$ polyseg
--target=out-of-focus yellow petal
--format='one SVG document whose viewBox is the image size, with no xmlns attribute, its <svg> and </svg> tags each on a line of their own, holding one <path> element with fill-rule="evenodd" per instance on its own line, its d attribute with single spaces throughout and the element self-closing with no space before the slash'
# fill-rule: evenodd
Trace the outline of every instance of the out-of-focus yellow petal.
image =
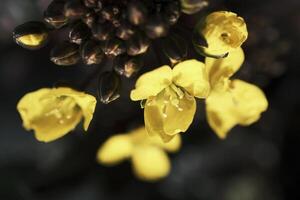
<svg viewBox="0 0 300 200">
<path fill-rule="evenodd" d="M 231 12 L 223 11 L 217 11 L 219 12 L 214 12 L 208 15 L 205 20 L 204 23 L 202 22 L 197 26 L 196 31 L 200 34 L 205 38 L 208 45 L 207 49 L 203 46 L 205 53 L 212 55 L 218 56 L 219 55 L 223 55 L 241 46 L 243 42 L 247 39 L 248 35 L 246 24 L 243 19 L 236 14 Z"/>
<path fill-rule="evenodd" d="M 157 143 L 157 145 L 158 145 L 164 149 L 169 152 L 176 152 L 180 149 L 181 145 L 181 136 L 178 134 L 174 136 L 170 141 L 166 143 L 164 142 L 159 138 L 156 138 L 159 136 L 156 136 L 155 139 Z M 154 137 L 150 137 L 153 138 L 154 138 Z"/>
<path fill-rule="evenodd" d="M 89 97 L 87 98 L 93 98 L 96 102 L 95 98 L 90 95 L 83 93 L 75 91 L 69 88 L 61 88 L 49 89 L 41 89 L 27 94 L 18 102 L 17 108 L 22 118 L 24 127 L 28 130 L 34 129 L 37 140 L 47 142 L 52 141 L 61 137 L 73 130 L 80 121 L 85 112 L 86 107 L 82 106 L 83 103 L 81 101 L 84 95 Z"/>
<path fill-rule="evenodd" d="M 244 61 L 244 53 L 242 49 L 243 48 L 237 48 L 237 50 L 230 52 L 228 56 L 225 58 L 217 59 L 206 57 L 205 60 L 205 64 L 209 79 L 212 86 L 213 87 L 219 82 L 229 78 L 230 77 L 237 71 L 238 71 Z"/>
<path fill-rule="evenodd" d="M 114 165 L 130 157 L 132 153 L 133 149 L 133 145 L 131 141 L 129 136 L 124 134 L 125 135 L 116 135 L 110 138 L 102 145 L 98 151 L 97 155 L 97 159 L 99 163 L 106 165 Z"/>
<path fill-rule="evenodd" d="M 184 132 L 188 129 L 193 120 L 196 109 L 196 103 L 194 97 L 191 96 L 185 93 L 179 98 L 172 89 L 168 88 L 165 90 L 156 97 L 147 100 L 144 112 L 145 127 L 150 135 L 160 135 L 164 142 L 169 142 L 177 133 Z"/>
<path fill-rule="evenodd" d="M 210 86 L 208 81 L 208 77 L 205 69 L 205 65 L 201 62 L 196 60 L 187 60 L 176 65 L 173 70 L 173 82 L 178 86 L 182 87 L 193 96 L 200 98 L 206 98 L 209 93 Z"/>
<path fill-rule="evenodd" d="M 268 103 L 263 91 L 256 86 L 245 82 L 240 80 L 235 80 L 230 83 L 228 90 L 213 90 L 209 96 L 206 101 L 206 109 L 208 121 L 210 125 L 220 138 L 225 138 L 228 131 L 238 124 L 243 125 L 249 125 L 253 123 L 259 119 L 262 112 L 266 110 L 268 106 Z"/>
<path fill-rule="evenodd" d="M 146 73 L 139 77 L 136 83 L 135 89 L 131 91 L 131 92 L 130 96 L 133 101 L 137 101 L 139 100 L 146 99 L 151 96 L 155 96 L 165 88 L 169 86 L 172 82 L 172 71 L 170 67 L 168 66 L 163 66 L 161 67 L 156 69 L 152 71 Z"/>
<path fill-rule="evenodd" d="M 142 180 L 151 181 L 155 181 L 167 176 L 169 173 L 171 168 L 169 159 L 167 155 L 163 150 L 158 147 L 146 145 L 144 146 L 140 146 L 134 150 L 132 158 L 133 170 L 136 176 Z"/>
</svg>

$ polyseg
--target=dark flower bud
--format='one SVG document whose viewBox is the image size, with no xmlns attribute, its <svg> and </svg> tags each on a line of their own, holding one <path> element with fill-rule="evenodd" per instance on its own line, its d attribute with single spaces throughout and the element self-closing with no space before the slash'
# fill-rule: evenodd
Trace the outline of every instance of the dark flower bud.
<svg viewBox="0 0 300 200">
<path fill-rule="evenodd" d="M 48 37 L 48 31 L 46 26 L 44 23 L 36 21 L 30 21 L 16 27 L 13 32 L 13 38 L 16 43 L 21 46 L 27 49 L 32 49 L 30 50 L 38 49 L 44 46 L 47 41 Z"/>
<path fill-rule="evenodd" d="M 208 0 L 180 0 L 181 4 L 181 9 L 183 13 L 188 14 L 194 14 L 198 12 L 204 8 L 208 6 Z"/>
<path fill-rule="evenodd" d="M 64 12 L 64 8 L 65 2 L 62 0 L 59 0 L 51 2 L 48 7 L 44 13 L 44 20 L 49 24 L 55 28 L 60 28 L 68 23 L 68 19 L 65 17 Z"/>
<path fill-rule="evenodd" d="M 117 17 L 120 13 L 120 9 L 118 7 L 114 6 L 108 6 L 104 7 L 101 11 L 101 14 L 104 19 L 110 21 L 111 21 Z"/>
<path fill-rule="evenodd" d="M 111 23 L 112 23 L 115 28 L 116 28 L 120 27 L 122 22 L 121 22 L 120 18 L 116 17 L 113 19 L 112 19 Z"/>
<path fill-rule="evenodd" d="M 105 72 L 101 74 L 100 74 L 99 78 L 98 89 L 98 94 L 99 98 L 102 103 L 107 104 L 115 100 L 120 97 L 121 80 L 119 76 L 114 72 Z"/>
<path fill-rule="evenodd" d="M 102 49 L 105 55 L 106 54 L 108 56 L 117 56 L 122 54 L 126 52 L 126 46 L 124 42 L 118 39 L 114 38 L 109 40 L 108 40 L 104 42 Z"/>
<path fill-rule="evenodd" d="M 157 15 L 156 16 L 150 17 L 146 24 L 145 25 L 144 30 L 145 28 L 145 32 L 149 38 L 154 39 L 166 36 L 168 32 L 168 26 L 165 22 L 161 16 Z"/>
<path fill-rule="evenodd" d="M 168 57 L 172 65 L 174 65 L 183 60 L 186 58 L 187 54 L 187 49 L 188 49 L 186 41 L 182 38 L 178 36 L 173 36 L 175 35 L 168 37 L 164 38 L 162 45 L 164 54 Z"/>
<path fill-rule="evenodd" d="M 82 20 L 89 28 L 93 28 L 91 27 L 95 24 L 97 17 L 96 13 L 92 12 L 90 12 L 86 13 L 82 18 Z"/>
<path fill-rule="evenodd" d="M 89 38 L 91 34 L 90 30 L 87 25 L 81 22 L 77 22 L 79 23 L 76 23 L 72 26 L 70 31 L 69 34 L 69 40 L 74 43 L 79 44 L 80 44 L 85 40 Z"/>
<path fill-rule="evenodd" d="M 150 40 L 144 35 L 140 33 L 139 33 L 135 35 L 128 40 L 126 42 L 127 50 L 127 54 L 131 56 L 134 56 L 139 55 L 145 53 L 148 49 L 150 45 Z"/>
<path fill-rule="evenodd" d="M 108 22 L 101 24 L 99 23 L 95 24 L 92 28 L 92 32 L 94 37 L 99 40 L 102 41 L 104 41 L 110 39 L 114 33 L 113 32 L 113 25 Z"/>
<path fill-rule="evenodd" d="M 121 23 L 121 25 L 117 28 L 116 32 L 116 36 L 121 39 L 123 40 L 127 40 L 135 33 L 134 28 L 131 24 L 124 22 L 125 23 Z"/>
<path fill-rule="evenodd" d="M 173 25 L 176 24 L 179 18 L 181 13 L 181 9 L 179 1 L 171 1 L 166 4 L 163 9 L 163 13 L 162 11 L 165 20 L 169 25 Z"/>
<path fill-rule="evenodd" d="M 117 58 L 114 63 L 114 70 L 120 75 L 124 76 L 128 78 L 132 77 L 132 75 L 136 74 L 142 67 L 143 66 L 143 62 L 140 56 L 133 57 L 127 56 L 121 56 Z"/>
<path fill-rule="evenodd" d="M 101 45 L 96 42 L 97 41 L 90 40 L 85 42 L 81 45 L 81 54 L 82 60 L 83 60 L 85 64 L 89 65 L 94 64 L 100 64 L 102 61 L 104 57 L 104 54 L 101 48 Z"/>
<path fill-rule="evenodd" d="M 145 5 L 140 1 L 133 0 L 128 4 L 127 9 L 127 13 L 129 21 L 134 25 L 139 25 L 143 24 L 146 20 L 147 14 L 147 9 Z"/>
<path fill-rule="evenodd" d="M 77 44 L 71 43 L 67 41 L 64 41 L 64 42 L 57 45 L 52 49 L 50 57 L 51 61 L 58 65 L 67 66 L 76 64 L 80 59 L 79 48 L 79 47 Z"/>
<path fill-rule="evenodd" d="M 68 0 L 64 7 L 64 15 L 69 18 L 80 18 L 80 17 L 85 15 L 88 11 L 88 10 L 80 0 L 70 0 L 69 2 Z"/>
<path fill-rule="evenodd" d="M 98 6 L 98 0 L 83 0 L 85 6 L 89 8 L 94 8 Z"/>
<path fill-rule="evenodd" d="M 97 5 L 94 9 L 94 11 L 99 12 L 101 9 L 102 11 L 103 6 L 103 2 L 106 0 L 98 0 Z"/>
</svg>

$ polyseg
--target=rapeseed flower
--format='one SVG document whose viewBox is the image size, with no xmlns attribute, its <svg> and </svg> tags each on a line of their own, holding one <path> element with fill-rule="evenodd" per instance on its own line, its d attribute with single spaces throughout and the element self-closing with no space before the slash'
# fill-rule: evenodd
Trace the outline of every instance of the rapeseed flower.
<svg viewBox="0 0 300 200">
<path fill-rule="evenodd" d="M 175 136 L 171 142 L 167 143 L 162 142 L 158 135 L 153 137 L 149 137 L 144 127 L 140 127 L 128 133 L 122 134 L 118 134 L 111 137 L 99 148 L 97 155 L 97 161 L 101 164 L 108 166 L 112 166 L 116 165 L 125 160 L 130 159 L 132 163 L 133 171 L 134 173 L 139 179 L 147 181 L 155 181 L 167 176 L 169 174 L 171 166 L 170 161 L 166 152 L 175 152 L 179 150 L 181 145 L 181 139 L 179 135 Z"/>
<path fill-rule="evenodd" d="M 196 34 L 204 38 L 207 44 L 206 45 L 194 43 L 196 50 L 206 56 L 213 57 L 223 57 L 227 56 L 230 52 L 235 50 L 240 47 L 247 38 L 248 34 L 246 24 L 243 18 L 232 12 L 224 11 L 217 11 L 219 12 L 214 12 L 210 14 L 202 21 L 196 26 L 195 30 Z"/>
<path fill-rule="evenodd" d="M 164 142 L 168 142 L 177 134 L 181 132 L 185 132 L 192 123 L 196 109 L 196 102 L 194 97 L 201 98 L 206 98 L 209 93 L 210 88 L 204 64 L 196 60 L 187 60 L 178 64 L 172 69 L 168 66 L 163 66 L 154 70 L 144 74 L 138 78 L 135 89 L 131 91 L 131 95 L 130 96 L 133 101 L 137 101 L 142 100 L 144 102 L 144 116 L 145 126 L 150 136 L 151 135 L 160 135 Z"/>
<path fill-rule="evenodd" d="M 206 110 L 208 122 L 211 127 L 217 134 L 221 138 L 225 138 L 229 130 L 233 128 L 237 124 L 246 126 L 256 122 L 260 117 L 261 113 L 267 109 L 268 105 L 266 97 L 261 89 L 254 85 L 238 79 L 230 80 L 230 78 L 241 66 L 244 60 L 244 54 L 242 49 L 238 48 L 237 50 L 231 52 L 226 58 L 218 59 L 206 57 L 205 63 L 211 87 L 210 93 L 206 100 Z"/>
<path fill-rule="evenodd" d="M 70 88 L 62 87 L 58 88 L 45 88 L 29 93 L 22 97 L 17 106 L 19 112 L 23 121 L 23 126 L 28 130 L 34 130 L 36 139 L 45 142 L 49 142 L 58 139 L 74 129 L 83 117 L 84 119 L 84 123 L 83 125 L 86 132 L 92 119 L 96 104 L 96 100 L 94 96 L 81 92 L 76 91 Z"/>
</svg>

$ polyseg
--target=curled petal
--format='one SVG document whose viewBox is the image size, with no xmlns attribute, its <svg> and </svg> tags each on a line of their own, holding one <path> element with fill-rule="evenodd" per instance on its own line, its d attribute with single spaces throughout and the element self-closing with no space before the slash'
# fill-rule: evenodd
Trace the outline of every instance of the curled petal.
<svg viewBox="0 0 300 200">
<path fill-rule="evenodd" d="M 177 134 L 181 132 L 185 132 L 193 121 L 194 116 L 196 109 L 196 103 L 195 99 L 187 94 L 184 94 L 183 98 L 177 99 L 172 99 L 172 94 L 170 97 L 167 91 L 160 94 L 163 96 L 158 96 L 152 99 L 147 100 L 144 112 L 145 127 L 150 135 L 159 135 L 164 142 L 168 142 Z M 167 98 L 170 101 L 166 101 Z"/>
<path fill-rule="evenodd" d="M 139 78 L 136 83 L 135 89 L 131 91 L 131 92 L 130 96 L 133 101 L 139 101 L 137 100 L 147 99 L 148 97 L 155 96 L 165 88 L 169 86 L 172 82 L 172 71 L 170 67 L 168 66 L 163 66 L 161 67 L 156 69 L 152 71 L 146 73 L 139 77 Z"/>
<path fill-rule="evenodd" d="M 173 70 L 173 81 L 176 85 L 181 87 L 183 88 L 193 96 L 200 98 L 205 98 L 209 94 L 210 86 L 208 80 L 207 74 L 205 70 L 205 66 L 203 63 L 196 60 L 187 60 L 176 65 Z"/>
<path fill-rule="evenodd" d="M 195 48 L 201 49 L 204 53 L 213 57 L 219 57 L 226 54 L 235 49 L 241 46 L 246 39 L 247 39 L 248 35 L 246 24 L 244 20 L 236 14 L 231 12 L 223 11 L 217 11 L 219 12 L 214 12 L 208 15 L 205 20 L 200 22 L 196 27 L 195 34 L 201 35 L 206 39 L 207 47 L 201 45 L 194 42 Z"/>
<path fill-rule="evenodd" d="M 34 129 L 37 140 L 47 142 L 52 141 L 61 137 L 73 130 L 83 117 L 85 117 L 85 128 L 87 128 L 89 123 L 92 118 L 96 100 L 93 96 L 67 88 L 59 88 L 51 89 L 45 88 L 27 94 L 18 102 L 17 108 L 22 118 L 24 127 L 28 130 Z M 95 104 L 91 104 L 91 100 Z"/>
<path fill-rule="evenodd" d="M 107 140 L 100 148 L 98 151 L 97 156 L 97 161 L 102 164 L 107 165 L 114 165 L 130 157 L 132 153 L 133 147 L 132 143 L 129 136 L 127 135 L 115 135 Z"/>
<path fill-rule="evenodd" d="M 210 126 L 216 133 L 220 138 L 225 138 L 229 130 L 233 128 L 236 124 L 245 125 L 249 125 L 253 123 L 259 119 L 262 112 L 266 110 L 268 106 L 268 103 L 263 91 L 256 86 L 245 82 L 240 80 L 233 80 L 230 84 L 227 91 L 223 90 L 213 90 L 209 96 L 206 101 L 206 109 L 208 121 Z"/>
<path fill-rule="evenodd" d="M 93 117 L 93 114 L 95 110 L 97 101 L 95 97 L 91 95 L 87 94 L 83 92 L 76 91 L 70 88 L 62 87 L 61 88 L 57 88 L 53 89 L 51 93 L 49 95 L 55 97 L 53 96 L 59 97 L 64 96 L 73 98 L 76 103 L 79 107 L 81 111 L 84 118 L 84 129 L 86 132 L 88 128 L 91 121 Z"/>
<path fill-rule="evenodd" d="M 205 60 L 206 71 L 207 71 L 210 82 L 213 88 L 217 83 L 224 81 L 222 80 L 230 78 L 233 74 L 239 70 L 244 61 L 244 53 L 242 49 L 243 48 L 238 48 L 234 51 L 230 52 L 228 56 L 225 58 L 217 59 L 206 57 Z"/>
<path fill-rule="evenodd" d="M 169 173 L 171 168 L 169 159 L 167 155 L 163 150 L 158 147 L 152 146 L 140 146 L 134 150 L 132 158 L 133 170 L 136 176 L 142 180 L 151 181 L 155 181 L 167 176 Z"/>
</svg>

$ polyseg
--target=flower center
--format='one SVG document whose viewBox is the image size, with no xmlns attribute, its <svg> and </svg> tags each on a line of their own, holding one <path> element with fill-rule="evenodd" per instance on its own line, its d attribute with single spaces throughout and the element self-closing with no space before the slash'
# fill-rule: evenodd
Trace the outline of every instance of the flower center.
<svg viewBox="0 0 300 200">
<path fill-rule="evenodd" d="M 58 120 L 59 124 L 63 124 L 67 121 L 74 117 L 80 111 L 79 106 L 78 106 L 73 98 L 64 96 L 60 96 L 62 97 L 57 97 L 43 100 L 43 102 L 45 105 L 45 111 L 44 113 L 45 117 L 54 117 Z"/>
<path fill-rule="evenodd" d="M 171 106 L 175 107 L 179 112 L 183 111 L 183 109 L 180 105 L 180 101 L 184 98 L 186 94 L 185 93 L 182 89 L 173 84 L 170 85 L 170 86 L 166 88 L 155 97 L 153 99 L 149 99 L 149 100 L 147 103 L 148 106 L 155 104 L 161 106 L 161 109 L 163 117 L 166 118 L 168 117 L 167 112 L 168 108 Z"/>
</svg>

